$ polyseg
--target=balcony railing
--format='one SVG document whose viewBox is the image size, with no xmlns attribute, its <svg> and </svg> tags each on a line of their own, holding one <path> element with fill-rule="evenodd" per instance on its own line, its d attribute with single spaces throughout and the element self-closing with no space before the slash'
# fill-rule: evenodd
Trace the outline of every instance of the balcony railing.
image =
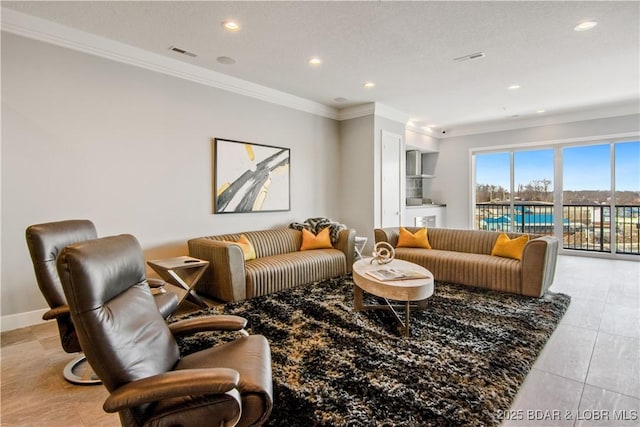
<svg viewBox="0 0 640 427">
<path fill-rule="evenodd" d="M 563 248 L 568 249 L 601 252 L 611 252 L 612 244 L 612 233 L 615 240 L 615 252 L 621 254 L 640 255 L 640 205 L 616 205 L 613 225 L 611 219 L 611 207 L 607 205 L 572 205 L 563 205 L 562 223 L 563 227 Z M 487 204 L 476 204 L 475 216 L 477 229 L 522 232 L 535 234 L 550 235 L 554 234 L 554 206 L 547 204 L 516 204 L 512 210 L 510 204 L 485 203 Z"/>
</svg>

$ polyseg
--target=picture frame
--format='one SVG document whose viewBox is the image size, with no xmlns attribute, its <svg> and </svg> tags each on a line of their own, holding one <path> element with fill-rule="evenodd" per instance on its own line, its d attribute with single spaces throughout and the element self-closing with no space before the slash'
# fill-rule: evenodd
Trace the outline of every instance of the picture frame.
<svg viewBox="0 0 640 427">
<path fill-rule="evenodd" d="M 286 148 L 220 138 L 212 138 L 213 187 L 213 214 L 237 213 L 290 211 L 290 149 Z"/>
</svg>

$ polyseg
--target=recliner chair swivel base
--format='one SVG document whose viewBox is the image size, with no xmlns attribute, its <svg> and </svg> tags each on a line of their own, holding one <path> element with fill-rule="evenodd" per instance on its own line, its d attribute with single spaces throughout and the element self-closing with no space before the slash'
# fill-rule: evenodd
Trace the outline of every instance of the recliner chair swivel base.
<svg viewBox="0 0 640 427">
<path fill-rule="evenodd" d="M 73 384 L 84 385 L 98 385 L 102 383 L 95 373 L 83 354 L 66 364 L 63 371 L 63 377 L 69 382 Z"/>
</svg>

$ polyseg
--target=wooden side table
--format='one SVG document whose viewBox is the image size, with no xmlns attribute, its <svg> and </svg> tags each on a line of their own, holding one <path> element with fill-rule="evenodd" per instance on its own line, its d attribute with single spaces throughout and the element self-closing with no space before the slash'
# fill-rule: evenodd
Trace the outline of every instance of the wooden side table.
<svg viewBox="0 0 640 427">
<path fill-rule="evenodd" d="M 186 291 L 177 304 L 179 307 L 188 296 L 198 305 L 204 308 L 208 308 L 208 304 L 197 295 L 193 289 L 202 276 L 209 265 L 209 261 L 199 259 L 187 256 L 182 256 L 178 257 L 147 261 L 147 264 L 164 280 L 180 287 Z"/>
</svg>

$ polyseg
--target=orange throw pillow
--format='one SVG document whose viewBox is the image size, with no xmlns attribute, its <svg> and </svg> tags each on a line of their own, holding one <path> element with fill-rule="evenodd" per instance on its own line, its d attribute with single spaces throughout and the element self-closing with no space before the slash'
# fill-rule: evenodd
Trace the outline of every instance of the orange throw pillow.
<svg viewBox="0 0 640 427">
<path fill-rule="evenodd" d="M 227 243 L 234 243 L 240 246 L 242 250 L 244 257 L 245 261 L 248 260 L 256 259 L 256 253 L 254 247 L 245 235 L 241 234 L 237 241 L 224 241 Z"/>
<path fill-rule="evenodd" d="M 492 256 L 496 256 L 516 259 L 521 260 L 524 248 L 530 238 L 527 234 L 511 240 L 505 233 L 501 233 L 498 237 L 495 243 L 491 253 Z"/>
<path fill-rule="evenodd" d="M 328 226 L 322 230 L 316 235 L 306 229 L 302 229 L 302 244 L 300 250 L 301 251 L 316 249 L 324 249 L 333 247 L 331 243 L 330 236 L 330 231 Z"/>
<path fill-rule="evenodd" d="M 396 247 L 421 248 L 428 249 L 432 249 L 428 240 L 427 232 L 427 228 L 422 228 L 414 233 L 409 232 L 406 228 L 400 226 L 398 242 Z"/>
</svg>

